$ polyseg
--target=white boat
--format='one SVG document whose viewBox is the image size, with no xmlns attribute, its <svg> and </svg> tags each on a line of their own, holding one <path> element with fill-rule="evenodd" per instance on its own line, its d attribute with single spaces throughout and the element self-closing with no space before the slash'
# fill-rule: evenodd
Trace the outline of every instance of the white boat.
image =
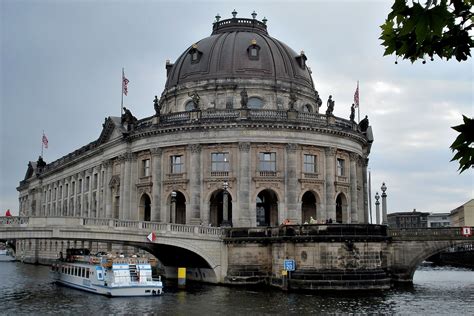
<svg viewBox="0 0 474 316">
<path fill-rule="evenodd" d="M 15 259 L 11 254 L 8 249 L 0 249 L 0 262 L 4 262 L 15 261 Z"/>
<path fill-rule="evenodd" d="M 55 264 L 52 267 L 56 282 L 70 287 L 95 293 L 113 297 L 120 296 L 148 296 L 161 295 L 163 292 L 163 286 L 161 278 L 155 279 L 152 278 L 152 265 L 156 265 L 156 260 L 136 257 L 115 257 L 105 254 L 90 255 L 88 249 L 67 249 L 67 255 L 65 260 L 61 259 Z"/>
</svg>

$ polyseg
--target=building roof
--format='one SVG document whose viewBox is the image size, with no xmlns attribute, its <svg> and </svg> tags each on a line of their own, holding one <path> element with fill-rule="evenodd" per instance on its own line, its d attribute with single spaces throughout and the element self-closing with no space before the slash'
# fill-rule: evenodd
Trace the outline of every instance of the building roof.
<svg viewBox="0 0 474 316">
<path fill-rule="evenodd" d="M 211 35 L 194 43 L 187 48 L 174 64 L 167 62 L 168 77 L 165 90 L 181 84 L 195 81 L 232 78 L 233 79 L 266 79 L 287 81 L 297 85 L 302 85 L 310 88 L 314 88 L 310 72 L 305 63 L 306 57 L 303 52 L 297 53 L 282 42 L 268 35 L 266 23 L 254 19 L 236 18 L 218 21 L 213 24 L 213 31 Z M 249 55 L 250 47 L 256 47 L 258 51 L 258 58 Z M 193 52 L 198 54 L 193 56 Z M 197 57 L 197 61 L 192 59 Z"/>
</svg>

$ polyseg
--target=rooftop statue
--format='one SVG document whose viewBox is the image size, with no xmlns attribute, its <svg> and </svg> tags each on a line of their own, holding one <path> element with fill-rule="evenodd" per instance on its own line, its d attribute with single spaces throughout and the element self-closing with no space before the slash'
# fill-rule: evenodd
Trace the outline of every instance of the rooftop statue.
<svg viewBox="0 0 474 316">
<path fill-rule="evenodd" d="M 243 108 L 247 108 L 248 99 L 248 95 L 246 90 L 245 88 L 241 91 L 240 96 L 241 94 L 241 107 Z"/>
<path fill-rule="evenodd" d="M 319 111 L 320 106 L 321 108 L 322 102 L 322 101 L 319 95 L 318 91 L 315 91 L 316 104 L 318 109 L 318 113 Z"/>
<path fill-rule="evenodd" d="M 327 103 L 327 108 L 326 115 L 333 115 L 334 108 L 335 104 L 334 100 L 332 100 L 332 95 L 330 95 L 328 100 Z"/>
<path fill-rule="evenodd" d="M 354 122 L 355 116 L 355 106 L 353 103 L 351 107 L 350 121 Z"/>
<path fill-rule="evenodd" d="M 137 122 L 137 118 L 134 116 L 132 114 L 130 110 L 124 107 L 123 108 L 124 112 L 121 117 L 121 120 L 122 124 L 125 123 L 131 124 L 135 124 Z"/>
<path fill-rule="evenodd" d="M 200 107 L 200 98 L 197 92 L 195 91 L 194 91 L 190 94 L 191 93 L 187 93 L 189 94 L 187 95 L 191 97 L 193 104 L 194 102 L 195 109 L 199 109 Z"/>
<path fill-rule="evenodd" d="M 359 126 L 359 127 L 361 131 L 362 132 L 366 132 L 368 128 L 369 124 L 368 116 L 366 115 L 364 119 L 360 121 Z"/>
<path fill-rule="evenodd" d="M 290 90 L 289 99 L 289 108 L 290 110 L 294 110 L 294 106 L 297 100 L 296 96 L 293 90 Z"/>
<path fill-rule="evenodd" d="M 155 94 L 155 99 L 153 100 L 154 104 L 154 108 L 156 113 L 156 116 L 160 116 L 161 106 L 159 103 L 159 101 L 156 95 Z"/>
</svg>

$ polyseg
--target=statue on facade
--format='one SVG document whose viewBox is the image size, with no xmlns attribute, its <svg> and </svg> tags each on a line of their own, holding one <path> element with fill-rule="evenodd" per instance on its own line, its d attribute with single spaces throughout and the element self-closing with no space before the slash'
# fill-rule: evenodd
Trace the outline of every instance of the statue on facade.
<svg viewBox="0 0 474 316">
<path fill-rule="evenodd" d="M 248 99 L 248 95 L 246 90 L 245 88 L 241 91 L 240 96 L 241 94 L 241 107 L 243 108 L 247 108 Z"/>
<path fill-rule="evenodd" d="M 156 113 L 156 116 L 160 117 L 161 105 L 160 106 L 159 101 L 156 95 L 154 101 L 153 99 L 154 104 L 154 108 Z"/>
<path fill-rule="evenodd" d="M 315 95 L 317 108 L 317 112 L 319 113 L 319 109 L 322 105 L 322 101 L 319 95 L 318 91 L 315 91 Z"/>
<path fill-rule="evenodd" d="M 326 115 L 333 115 L 334 108 L 335 104 L 334 100 L 332 100 L 332 95 L 330 95 L 328 100 L 327 103 L 327 108 Z"/>
<path fill-rule="evenodd" d="M 359 127 L 361 131 L 362 132 L 366 132 L 369 126 L 369 122 L 367 114 L 364 119 L 359 122 Z"/>
<path fill-rule="evenodd" d="M 194 109 L 196 110 L 200 108 L 200 98 L 197 92 L 195 91 L 191 92 L 193 93 L 188 93 L 188 96 L 190 96 L 194 105 Z"/>
<path fill-rule="evenodd" d="M 288 102 L 289 108 L 290 110 L 294 110 L 294 106 L 297 100 L 296 96 L 293 90 L 290 90 L 289 99 L 289 104 Z"/>
<path fill-rule="evenodd" d="M 353 103 L 351 107 L 350 121 L 354 122 L 355 116 L 355 106 Z"/>
<path fill-rule="evenodd" d="M 138 121 L 136 117 L 132 115 L 131 111 L 128 109 L 124 107 L 123 108 L 124 113 L 122 114 L 121 119 L 122 124 L 127 124 L 129 128 L 132 124 L 133 125 Z"/>
</svg>

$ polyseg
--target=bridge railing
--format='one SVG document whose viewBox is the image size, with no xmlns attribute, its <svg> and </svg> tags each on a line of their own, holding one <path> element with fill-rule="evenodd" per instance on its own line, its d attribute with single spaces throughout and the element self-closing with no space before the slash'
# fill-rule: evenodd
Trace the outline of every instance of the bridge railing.
<svg viewBox="0 0 474 316">
<path fill-rule="evenodd" d="M 429 240 L 438 239 L 451 239 L 470 238 L 468 237 L 463 237 L 461 227 L 445 227 L 441 228 L 416 228 L 396 229 L 392 228 L 388 229 L 389 236 L 396 240 L 398 239 L 403 240 L 416 240 L 425 239 Z"/>
<path fill-rule="evenodd" d="M 282 225 L 278 227 L 234 228 L 227 230 L 226 237 L 229 238 L 259 238 L 266 237 L 270 238 L 281 237 L 315 237 L 319 236 L 330 237 L 363 236 L 380 237 L 384 238 L 387 237 L 387 227 L 383 225 L 357 224 L 310 224 L 308 225 Z"/>
<path fill-rule="evenodd" d="M 62 217 L 0 217 L 0 227 L 49 227 L 53 226 L 68 227 L 103 227 L 109 229 L 111 228 L 119 230 L 145 230 L 150 232 L 178 234 L 195 235 L 204 235 L 217 237 L 221 237 L 225 230 L 218 227 L 211 227 L 190 225 L 156 222 L 125 220 L 102 218 Z"/>
</svg>

